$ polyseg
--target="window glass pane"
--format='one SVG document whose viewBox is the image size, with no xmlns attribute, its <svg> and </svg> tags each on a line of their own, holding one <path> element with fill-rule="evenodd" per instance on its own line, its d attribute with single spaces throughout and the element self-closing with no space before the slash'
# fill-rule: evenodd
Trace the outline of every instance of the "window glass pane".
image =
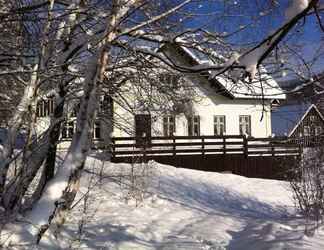
<svg viewBox="0 0 324 250">
<path fill-rule="evenodd" d="M 168 136 L 168 126 L 166 121 L 163 125 L 163 132 L 164 136 Z"/>
<path fill-rule="evenodd" d="M 310 127 L 308 126 L 304 126 L 304 136 L 309 136 L 310 134 Z"/>
<path fill-rule="evenodd" d="M 67 138 L 67 124 L 68 123 L 64 122 L 62 124 L 62 138 Z"/>
<path fill-rule="evenodd" d="M 40 106 L 38 103 L 37 106 L 36 111 L 37 117 L 41 117 L 40 110 Z"/>
<path fill-rule="evenodd" d="M 192 116 L 187 118 L 188 128 L 188 135 L 191 136 L 199 136 L 200 134 L 200 117 L 196 115 L 197 116 Z"/>
<path fill-rule="evenodd" d="M 199 131 L 200 133 L 199 128 L 199 127 L 197 124 L 194 129 L 194 134 L 195 136 L 199 136 Z"/>
<path fill-rule="evenodd" d="M 214 135 L 223 135 L 225 132 L 225 116 L 214 116 Z"/>
<path fill-rule="evenodd" d="M 200 134 L 200 116 L 196 116 L 195 119 L 196 119 L 195 126 L 194 130 L 195 136 L 199 136 Z"/>
<path fill-rule="evenodd" d="M 94 139 L 100 139 L 101 137 L 100 123 L 99 122 L 95 122 L 94 124 L 94 128 L 93 132 L 94 130 L 94 136 L 93 134 Z"/>
<path fill-rule="evenodd" d="M 315 135 L 320 135 L 322 131 L 322 128 L 318 126 L 315 128 Z"/>
<path fill-rule="evenodd" d="M 176 129 L 175 118 L 174 116 L 165 116 L 163 119 L 163 132 L 164 136 L 171 136 L 175 133 Z"/>
<path fill-rule="evenodd" d="M 193 129 L 192 118 L 190 115 L 190 118 L 189 116 L 187 120 L 188 124 L 188 136 L 192 136 L 193 135 L 192 131 Z"/>
<path fill-rule="evenodd" d="M 68 122 L 68 137 L 71 138 L 73 137 L 74 131 L 74 123 L 75 122 L 72 121 Z"/>
<path fill-rule="evenodd" d="M 49 112 L 49 102 L 47 101 L 43 101 L 43 103 L 44 111 L 43 116 L 48 116 Z"/>
<path fill-rule="evenodd" d="M 174 126 L 171 122 L 169 125 L 169 136 L 172 136 L 174 132 Z"/>
<path fill-rule="evenodd" d="M 240 134 L 243 135 L 251 135 L 251 117 L 249 116 L 243 115 L 245 116 L 240 116 L 239 119 L 239 126 Z"/>
</svg>

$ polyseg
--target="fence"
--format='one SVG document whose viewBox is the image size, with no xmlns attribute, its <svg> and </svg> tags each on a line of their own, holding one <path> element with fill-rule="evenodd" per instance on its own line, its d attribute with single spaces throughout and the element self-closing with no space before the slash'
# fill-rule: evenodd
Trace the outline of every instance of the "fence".
<svg viewBox="0 0 324 250">
<path fill-rule="evenodd" d="M 187 155 L 217 155 L 240 154 L 246 157 L 255 156 L 263 156 L 300 155 L 300 148 L 298 144 L 289 142 L 287 138 L 248 138 L 244 136 L 175 136 L 173 137 L 152 137 L 146 140 L 136 138 L 134 137 L 118 137 L 112 138 L 112 157 L 147 156 L 151 156 L 168 155 L 172 156 Z"/>
<path fill-rule="evenodd" d="M 177 167 L 216 172 L 229 172 L 249 177 L 275 179 L 287 179 L 289 174 L 288 168 L 291 168 L 299 158 L 301 150 L 299 145 L 290 141 L 287 137 L 277 138 L 247 138 L 243 136 L 200 136 L 196 137 L 184 136 L 176 136 L 172 137 L 152 137 L 148 139 L 129 137 L 118 137 L 112 138 L 112 162 L 127 162 L 131 163 L 152 160 Z"/>
</svg>

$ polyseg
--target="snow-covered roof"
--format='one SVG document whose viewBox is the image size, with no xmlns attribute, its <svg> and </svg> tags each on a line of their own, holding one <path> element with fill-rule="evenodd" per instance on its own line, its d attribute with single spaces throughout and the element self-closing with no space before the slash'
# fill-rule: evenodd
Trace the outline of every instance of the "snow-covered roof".
<svg viewBox="0 0 324 250">
<path fill-rule="evenodd" d="M 243 83 L 242 81 L 234 82 L 230 79 L 219 76 L 215 77 L 216 81 L 215 82 L 223 89 L 230 93 L 234 98 L 255 99 L 262 99 L 260 98 L 269 99 L 286 99 L 286 95 L 285 95 L 277 82 L 269 75 L 264 67 L 260 67 L 261 76 L 262 82 L 255 80 L 249 84 Z M 181 49 L 187 53 L 190 57 L 196 61 L 198 65 L 215 64 L 209 60 L 207 56 L 203 57 L 199 54 L 202 54 L 194 50 L 182 46 Z M 212 76 L 213 71 L 208 73 Z M 218 56 L 220 58 L 222 57 Z"/>
<path fill-rule="evenodd" d="M 254 98 L 260 98 L 261 100 L 263 94 L 264 99 L 286 99 L 286 96 L 281 89 L 278 84 L 271 76 L 267 75 L 263 75 L 262 78 L 264 78 L 262 85 L 261 85 L 260 81 L 254 81 L 250 84 L 247 84 L 240 81 L 236 83 L 222 77 L 216 77 L 217 81 L 226 89 L 233 94 L 234 98 L 245 98 L 249 99 Z"/>
</svg>

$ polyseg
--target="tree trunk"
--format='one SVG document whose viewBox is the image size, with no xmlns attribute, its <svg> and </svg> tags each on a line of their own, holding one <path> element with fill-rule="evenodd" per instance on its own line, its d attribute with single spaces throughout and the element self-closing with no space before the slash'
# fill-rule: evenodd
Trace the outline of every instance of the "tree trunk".
<svg viewBox="0 0 324 250">
<path fill-rule="evenodd" d="M 38 80 L 37 74 L 38 68 L 38 64 L 36 64 L 33 70 L 34 72 L 31 78 L 30 83 L 25 89 L 23 97 L 18 106 L 14 116 L 9 122 L 9 132 L 3 150 L 0 154 L 0 196 L 4 195 L 3 194 L 4 188 L 7 177 L 7 173 L 11 162 L 13 152 L 16 141 L 17 136 L 21 127 L 23 124 L 25 116 L 29 109 L 29 107 L 33 101 L 34 96 L 35 98 L 35 93 Z"/>
<path fill-rule="evenodd" d="M 34 193 L 30 203 L 30 207 L 34 203 L 40 198 L 43 191 L 47 183 L 54 177 L 56 161 L 57 145 L 59 142 L 61 127 L 63 116 L 66 92 L 65 88 L 66 86 L 65 84 L 60 86 L 59 97 L 60 100 L 54 111 L 54 120 L 55 122 L 49 133 L 49 142 L 46 156 L 44 155 L 45 159 L 46 157 L 45 163 L 41 177 L 36 190 Z"/>
<path fill-rule="evenodd" d="M 31 200 L 31 205 L 34 200 L 38 200 L 47 182 L 54 177 L 56 152 L 57 144 L 59 140 L 61 123 L 62 121 L 67 86 L 71 79 L 69 79 L 60 84 L 59 89 L 59 101 L 54 111 L 54 118 L 51 123 L 49 130 L 37 144 L 36 146 L 36 150 L 27 155 L 24 154 L 24 165 L 20 176 L 12 182 L 4 192 L 3 199 L 3 203 L 4 207 L 10 210 L 17 209 L 20 205 L 21 200 L 29 186 L 44 162 L 46 160 L 43 172 L 40 180 Z M 79 5 L 79 1 L 70 4 L 67 10 L 69 14 L 68 16 L 68 20 L 64 27 L 69 31 L 65 34 L 70 40 L 73 35 L 72 30 L 76 23 L 77 16 L 74 11 Z M 48 37 L 45 35 L 42 51 L 42 58 L 45 58 L 54 51 L 50 49 L 44 47 L 46 46 L 53 48 L 55 47 L 50 43 L 48 43 Z M 73 49 L 70 43 L 64 49 L 64 53 L 69 55 L 77 52 L 78 51 Z M 66 65 L 66 61 L 62 62 L 58 62 L 63 65 L 62 67 L 63 75 L 67 74 L 68 68 Z M 57 32 L 56 37 L 58 41 L 62 39 L 63 32 L 59 29 Z M 45 28 L 45 32 L 46 33 L 50 26 L 50 22 L 49 20 Z M 50 11 L 53 7 L 54 1 L 51 0 Z M 46 59 L 42 59 L 41 61 L 46 61 Z M 35 109 L 33 113 L 35 117 Z M 61 58 L 57 58 L 58 61 Z"/>
</svg>

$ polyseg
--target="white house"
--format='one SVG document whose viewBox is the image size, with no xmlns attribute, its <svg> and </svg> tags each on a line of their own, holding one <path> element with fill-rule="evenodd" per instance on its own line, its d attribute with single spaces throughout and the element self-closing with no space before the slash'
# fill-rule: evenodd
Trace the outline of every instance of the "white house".
<svg viewBox="0 0 324 250">
<path fill-rule="evenodd" d="M 253 137 L 268 137 L 272 135 L 271 120 L 271 105 L 286 98 L 276 81 L 262 70 L 262 85 L 259 80 L 248 84 L 240 82 L 233 82 L 220 77 L 213 78 L 208 75 L 193 74 L 189 75 L 182 75 L 182 79 L 190 88 L 194 101 L 187 103 L 181 103 L 184 107 L 190 105 L 182 111 L 172 112 L 161 112 L 161 107 L 143 108 L 141 102 L 158 95 L 158 89 L 149 93 L 138 93 L 136 88 L 130 83 L 125 85 L 122 97 L 116 96 L 100 96 L 100 109 L 94 124 L 93 135 L 94 139 L 103 139 L 110 136 L 114 137 L 143 136 L 173 136 L 226 135 L 245 135 Z M 176 46 L 167 48 L 165 53 L 173 57 L 176 63 L 188 66 L 198 65 L 206 62 L 188 49 Z M 38 106 L 39 126 L 38 131 L 42 131 L 48 124 L 48 116 L 53 110 L 52 100 L 44 100 Z M 75 128 L 75 105 L 70 105 L 67 119 L 62 129 L 62 139 L 72 138 Z M 170 81 L 170 85 L 174 85 L 179 79 L 176 75 L 168 73 L 162 71 L 163 81 Z M 108 125 L 100 119 L 101 112 L 109 113 L 114 123 Z M 177 91 L 186 96 L 186 90 L 180 87 Z M 162 101 L 162 107 L 170 104 Z M 139 102 L 138 96 L 142 96 Z"/>
<path fill-rule="evenodd" d="M 264 72 L 262 76 L 263 83 L 262 86 L 258 80 L 248 85 L 241 82 L 232 82 L 219 77 L 212 79 L 205 75 L 188 75 L 184 77 L 186 81 L 190 83 L 194 90 L 194 100 L 191 104 L 190 115 L 185 112 L 174 113 L 174 112 L 156 115 L 155 110 L 141 112 L 141 109 L 136 110 L 138 104 L 136 99 L 132 98 L 134 94 L 130 89 L 128 93 L 128 105 L 132 106 L 136 112 L 135 116 L 129 112 L 121 105 L 117 103 L 114 106 L 114 122 L 120 124 L 127 124 L 131 128 L 130 132 L 115 126 L 112 135 L 115 137 L 123 137 L 131 135 L 141 136 L 141 134 L 156 136 L 168 136 L 172 135 L 181 136 L 216 135 L 246 135 L 254 137 L 268 137 L 272 135 L 271 122 L 271 105 L 286 98 L 276 81 Z M 180 47 L 168 48 L 167 53 L 174 58 L 178 64 L 189 66 L 201 64 L 205 62 L 188 49 Z M 172 81 L 172 77 L 169 77 L 170 81 Z"/>
</svg>

